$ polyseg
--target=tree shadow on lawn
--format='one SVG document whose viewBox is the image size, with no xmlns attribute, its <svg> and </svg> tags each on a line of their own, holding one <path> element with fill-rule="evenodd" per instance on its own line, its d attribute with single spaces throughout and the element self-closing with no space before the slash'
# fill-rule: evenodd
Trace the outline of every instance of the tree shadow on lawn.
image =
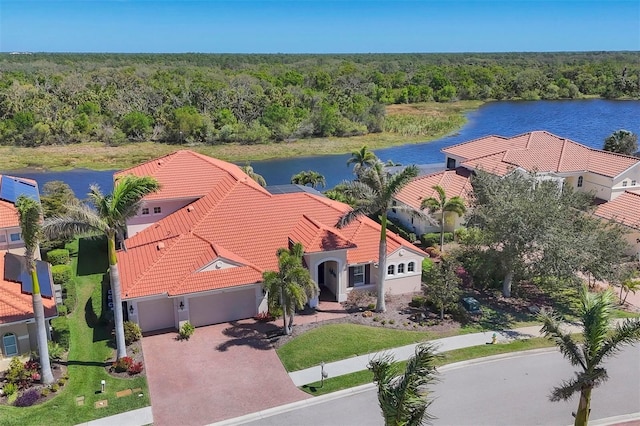
<svg viewBox="0 0 640 426">
<path fill-rule="evenodd" d="M 78 255 L 77 276 L 84 276 L 98 274 L 104 274 L 108 269 L 108 254 L 107 241 L 105 236 L 98 236 L 94 237 L 85 237 L 79 239 L 78 248 Z"/>
<path fill-rule="evenodd" d="M 255 349 L 262 350 L 269 350 L 273 348 L 271 341 L 269 340 L 269 336 L 277 335 L 281 335 L 281 329 L 273 324 L 257 322 L 253 323 L 239 323 L 237 320 L 229 323 L 230 327 L 224 329 L 222 333 L 230 339 L 221 344 L 216 347 L 217 350 L 222 352 L 226 351 L 233 346 L 249 346 Z"/>
<path fill-rule="evenodd" d="M 92 342 L 107 341 L 107 345 L 111 348 L 115 348 L 115 341 L 111 332 L 112 327 L 96 314 L 93 308 L 92 297 L 90 297 L 85 304 L 85 319 L 87 326 L 93 331 Z"/>
</svg>

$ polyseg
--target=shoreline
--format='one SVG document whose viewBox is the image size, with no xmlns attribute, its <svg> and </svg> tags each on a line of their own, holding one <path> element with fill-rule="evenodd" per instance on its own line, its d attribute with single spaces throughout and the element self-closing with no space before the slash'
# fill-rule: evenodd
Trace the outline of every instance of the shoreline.
<svg viewBox="0 0 640 426">
<path fill-rule="evenodd" d="M 238 164 L 286 158 L 297 158 L 348 154 L 366 145 L 371 150 L 420 143 L 427 143 L 457 132 L 467 123 L 467 113 L 481 107 L 486 102 L 474 101 L 461 101 L 448 104 L 410 104 L 388 107 L 389 115 L 442 115 L 441 109 L 446 109 L 446 115 L 457 119 L 460 123 L 458 127 L 442 132 L 433 132 L 427 135 L 408 136 L 387 132 L 367 134 L 363 136 L 301 139 L 293 142 L 274 142 L 251 145 L 236 143 L 217 145 L 181 145 L 158 142 L 133 142 L 118 146 L 107 146 L 100 142 L 89 142 L 66 145 L 54 145 L 30 148 L 24 147 L 0 146 L 0 156 L 3 160 L 1 171 L 12 172 L 24 170 L 39 172 L 52 171 L 67 171 L 75 169 L 85 169 L 98 171 L 129 168 L 153 158 L 163 156 L 180 149 L 188 149 L 226 161 Z M 411 110 L 409 111 L 393 111 L 401 108 Z"/>
</svg>

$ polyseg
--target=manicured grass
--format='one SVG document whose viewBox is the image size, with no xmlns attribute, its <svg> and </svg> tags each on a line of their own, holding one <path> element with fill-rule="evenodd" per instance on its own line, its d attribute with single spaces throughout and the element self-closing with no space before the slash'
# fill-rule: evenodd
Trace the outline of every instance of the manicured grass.
<svg viewBox="0 0 640 426">
<path fill-rule="evenodd" d="M 615 309 L 613 313 L 613 317 L 616 318 L 636 318 L 640 317 L 640 313 L 638 312 L 632 312 L 621 309 Z"/>
<path fill-rule="evenodd" d="M 287 371 L 294 371 L 310 367 L 325 362 L 330 362 L 391 348 L 427 340 L 436 337 L 433 333 L 388 329 L 380 327 L 371 327 L 353 324 L 330 324 L 312 330 L 292 340 L 276 350 Z"/>
<path fill-rule="evenodd" d="M 404 116 L 415 119 L 416 116 L 427 116 L 430 124 L 422 134 L 407 133 L 401 126 L 394 132 L 384 132 L 346 138 L 317 138 L 286 142 L 251 145 L 235 143 L 231 144 L 192 146 L 183 146 L 149 142 L 139 142 L 113 147 L 96 142 L 58 146 L 46 146 L 34 148 L 16 147 L 0 147 L 0 156 L 3 160 L 3 170 L 10 170 L 29 168 L 36 168 L 52 170 L 66 170 L 76 168 L 85 168 L 102 170 L 127 168 L 156 157 L 167 154 L 181 148 L 186 148 L 227 161 L 236 162 L 255 161 L 267 159 L 350 153 L 365 144 L 371 149 L 376 149 L 413 143 L 425 142 L 440 138 L 462 126 L 467 121 L 463 114 L 469 110 L 477 108 L 484 103 L 480 101 L 460 101 L 448 103 L 437 103 L 433 102 L 409 105 L 393 105 L 388 107 L 388 114 L 393 117 Z"/>
<path fill-rule="evenodd" d="M 105 361 L 114 355 L 110 334 L 100 322 L 102 301 L 93 299 L 102 297 L 101 285 L 105 268 L 102 272 L 76 276 L 75 281 L 78 294 L 78 306 L 69 317 L 71 337 L 68 365 L 69 380 L 56 397 L 43 404 L 27 408 L 21 408 L 5 406 L 0 407 L 0 424 L 8 426 L 16 425 L 72 425 L 150 405 L 146 378 L 119 379 L 111 376 L 105 371 Z M 81 262 L 101 262 L 101 249 L 99 240 L 82 246 Z M 73 272 L 94 269 L 85 264 L 78 265 L 78 240 L 70 246 L 74 254 L 72 266 Z M 129 388 L 142 388 L 142 396 L 132 395 L 116 399 L 115 392 Z M 108 407 L 98 409 L 94 408 L 94 402 L 104 399 L 108 399 Z M 84 406 L 77 406 L 75 401 L 77 396 L 85 396 Z M 104 394 L 99 393 L 101 380 L 106 380 L 106 390 Z"/>
<path fill-rule="evenodd" d="M 470 347 L 442 353 L 442 357 L 438 360 L 437 365 L 441 366 L 467 360 L 479 358 L 506 353 L 523 351 L 554 346 L 553 341 L 543 338 L 533 338 L 514 341 L 506 344 L 487 345 Z M 354 387 L 372 382 L 373 376 L 370 371 L 364 370 L 333 378 L 327 378 L 321 388 L 321 381 L 302 386 L 301 390 L 311 395 L 316 396 L 322 395 L 340 390 Z M 398 361 L 398 367 L 402 372 L 406 365 L 406 361 Z"/>
</svg>

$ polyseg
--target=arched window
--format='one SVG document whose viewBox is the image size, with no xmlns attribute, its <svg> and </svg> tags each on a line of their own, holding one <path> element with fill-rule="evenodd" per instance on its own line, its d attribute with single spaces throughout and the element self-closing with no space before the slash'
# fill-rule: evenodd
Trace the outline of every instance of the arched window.
<svg viewBox="0 0 640 426">
<path fill-rule="evenodd" d="M 415 262 L 409 262 L 407 266 L 407 271 L 410 272 L 414 272 L 415 270 Z"/>
<path fill-rule="evenodd" d="M 394 275 L 395 273 L 395 265 L 389 265 L 387 269 L 387 274 L 390 275 Z"/>
<path fill-rule="evenodd" d="M 398 274 L 404 273 L 404 269 L 405 265 L 404 263 L 400 263 L 399 265 L 398 263 Z"/>
<path fill-rule="evenodd" d="M 18 354 L 18 349 L 16 335 L 12 333 L 8 333 L 3 336 L 2 342 L 3 341 L 4 352 L 5 356 L 14 356 Z"/>
<path fill-rule="evenodd" d="M 577 183 L 577 187 L 582 187 L 583 185 L 583 176 L 579 176 L 578 179 Z"/>
</svg>

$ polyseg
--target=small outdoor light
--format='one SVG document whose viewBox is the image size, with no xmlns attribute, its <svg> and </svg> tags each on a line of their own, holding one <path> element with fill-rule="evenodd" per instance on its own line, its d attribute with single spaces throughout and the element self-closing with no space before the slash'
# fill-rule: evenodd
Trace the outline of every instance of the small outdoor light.
<svg viewBox="0 0 640 426">
<path fill-rule="evenodd" d="M 106 382 L 105 380 L 101 380 L 101 393 L 104 393 L 105 391 Z"/>
<path fill-rule="evenodd" d="M 328 373 L 324 370 L 325 364 L 324 362 L 321 362 L 321 387 L 323 387 L 325 378 L 328 378 Z"/>
<path fill-rule="evenodd" d="M 130 315 L 133 315 L 134 311 L 134 309 L 133 305 L 130 305 L 129 307 L 129 311 Z"/>
<path fill-rule="evenodd" d="M 179 309 L 182 311 L 184 309 L 184 305 L 183 301 L 180 301 L 179 305 Z"/>
</svg>

